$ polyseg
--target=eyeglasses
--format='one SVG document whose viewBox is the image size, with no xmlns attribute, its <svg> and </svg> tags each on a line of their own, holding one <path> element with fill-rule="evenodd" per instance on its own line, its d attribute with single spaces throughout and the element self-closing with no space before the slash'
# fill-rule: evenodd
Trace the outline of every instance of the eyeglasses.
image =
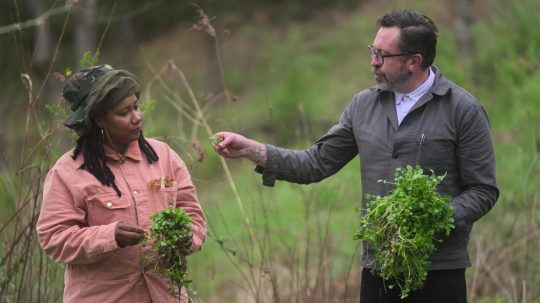
<svg viewBox="0 0 540 303">
<path fill-rule="evenodd" d="M 380 64 L 384 64 L 384 58 L 391 57 L 402 56 L 411 55 L 406 53 L 393 54 L 389 54 L 383 55 L 380 50 L 374 48 L 373 45 L 368 45 L 368 50 L 370 54 L 372 59 L 375 58 L 376 62 Z"/>
</svg>

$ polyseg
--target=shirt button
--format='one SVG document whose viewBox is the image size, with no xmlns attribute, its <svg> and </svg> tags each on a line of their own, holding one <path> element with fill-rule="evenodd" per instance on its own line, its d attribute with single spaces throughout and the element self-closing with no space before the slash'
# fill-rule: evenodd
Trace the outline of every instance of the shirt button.
<svg viewBox="0 0 540 303">
<path fill-rule="evenodd" d="M 113 204 L 111 203 L 113 202 L 107 202 L 106 205 L 108 208 L 111 208 Z"/>
<path fill-rule="evenodd" d="M 136 190 L 134 190 L 133 193 L 133 195 L 138 195 L 138 191 Z"/>
<path fill-rule="evenodd" d="M 393 155 L 392 153 L 392 158 L 395 159 L 396 159 L 400 156 L 396 153 L 394 153 Z"/>
</svg>

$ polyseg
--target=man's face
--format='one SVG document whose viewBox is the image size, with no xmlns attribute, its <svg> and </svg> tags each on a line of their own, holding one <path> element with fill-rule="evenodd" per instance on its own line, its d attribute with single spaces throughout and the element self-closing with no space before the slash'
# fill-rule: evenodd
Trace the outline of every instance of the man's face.
<svg viewBox="0 0 540 303">
<path fill-rule="evenodd" d="M 383 56 L 371 56 L 371 62 L 372 70 L 379 89 L 390 91 L 402 91 L 407 81 L 411 78 L 411 74 L 408 69 L 407 64 L 407 59 L 406 55 L 402 55 L 386 57 L 384 56 L 391 55 L 400 54 L 401 52 L 398 47 L 398 44 L 400 36 L 400 29 L 397 27 L 381 27 L 376 36 L 373 43 L 373 49 Z"/>
</svg>

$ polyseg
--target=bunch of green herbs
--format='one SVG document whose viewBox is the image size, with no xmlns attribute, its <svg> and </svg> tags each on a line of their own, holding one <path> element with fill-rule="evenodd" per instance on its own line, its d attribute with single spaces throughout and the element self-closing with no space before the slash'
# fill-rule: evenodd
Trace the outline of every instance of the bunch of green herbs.
<svg viewBox="0 0 540 303">
<path fill-rule="evenodd" d="M 376 251 L 375 257 L 376 261 L 373 272 L 389 282 L 389 289 L 397 285 L 400 289 L 401 298 L 407 297 L 410 292 L 422 288 L 430 266 L 430 256 L 435 250 L 434 242 L 439 241 L 438 236 L 448 235 L 454 227 L 451 208 L 448 203 L 451 198 L 438 193 L 436 189 L 445 176 L 436 176 L 432 170 L 431 175 L 425 175 L 420 166 L 407 166 L 396 170 L 394 183 L 382 180 L 378 181 L 395 185 L 386 196 L 368 196 L 368 202 L 366 212 L 361 219 L 359 231 L 354 235 L 354 239 L 367 241 Z"/>
<path fill-rule="evenodd" d="M 191 228 L 192 224 L 191 217 L 181 209 L 172 207 L 168 207 L 163 210 L 154 214 L 150 218 L 153 223 L 150 229 L 150 237 L 153 241 L 151 249 L 153 253 L 150 257 L 144 255 L 141 261 L 145 264 L 154 264 L 156 272 L 164 274 L 170 280 L 171 288 L 171 293 L 177 293 L 174 286 L 178 286 L 178 292 L 182 287 L 186 287 L 192 282 L 188 275 L 187 260 L 187 256 L 189 253 L 189 248 L 180 247 L 179 242 L 187 237 L 191 237 Z M 141 244 L 146 246 L 146 239 Z"/>
</svg>

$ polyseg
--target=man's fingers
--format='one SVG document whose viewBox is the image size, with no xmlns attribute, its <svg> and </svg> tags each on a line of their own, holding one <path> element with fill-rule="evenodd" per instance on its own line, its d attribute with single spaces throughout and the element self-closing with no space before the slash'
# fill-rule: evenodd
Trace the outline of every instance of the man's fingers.
<svg viewBox="0 0 540 303">
<path fill-rule="evenodd" d="M 234 137 L 232 134 L 223 132 L 224 133 L 220 133 L 221 137 L 221 141 L 218 144 L 218 146 L 222 148 L 227 146 L 230 144 Z"/>
</svg>

